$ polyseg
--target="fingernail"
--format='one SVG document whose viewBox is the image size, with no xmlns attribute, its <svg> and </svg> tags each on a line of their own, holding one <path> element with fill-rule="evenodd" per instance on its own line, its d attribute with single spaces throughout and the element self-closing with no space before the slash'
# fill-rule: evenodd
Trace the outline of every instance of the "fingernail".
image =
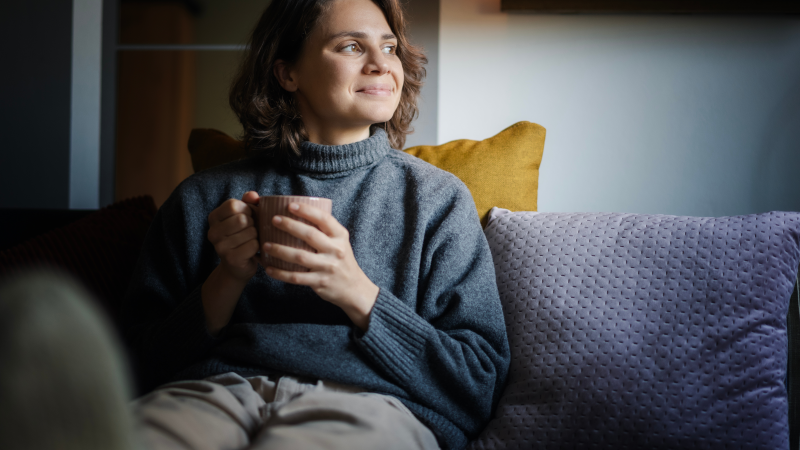
<svg viewBox="0 0 800 450">
<path fill-rule="evenodd" d="M 269 250 L 272 246 L 272 244 L 270 243 L 266 243 L 265 242 L 264 247 L 265 250 Z"/>
<path fill-rule="evenodd" d="M 282 220 L 283 219 L 279 216 L 274 216 L 273 220 L 275 224 L 276 223 L 280 223 Z"/>
<path fill-rule="evenodd" d="M 297 210 L 299 209 L 299 205 L 295 203 L 291 203 L 289 206 L 289 209 L 293 210 Z"/>
</svg>

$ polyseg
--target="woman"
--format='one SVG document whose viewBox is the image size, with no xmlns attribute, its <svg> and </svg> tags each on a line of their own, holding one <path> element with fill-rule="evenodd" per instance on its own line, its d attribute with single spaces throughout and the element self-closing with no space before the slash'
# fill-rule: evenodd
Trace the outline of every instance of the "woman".
<svg viewBox="0 0 800 450">
<path fill-rule="evenodd" d="M 181 184 L 160 210 L 150 230 L 126 301 L 131 333 L 149 384 L 180 380 L 203 380 L 168 385 L 139 401 L 136 408 L 148 440 L 154 448 L 383 448 L 390 444 L 402 448 L 461 448 L 485 426 L 507 375 L 509 352 L 491 256 L 468 189 L 456 178 L 400 151 L 415 113 L 425 57 L 405 40 L 403 16 L 397 0 L 273 0 L 254 30 L 247 55 L 231 91 L 231 104 L 244 127 L 246 143 L 258 156 L 196 174 Z M 308 242 L 317 254 L 275 245 L 259 249 L 250 209 L 260 195 L 302 195 L 332 198 L 333 214 L 296 204 L 292 212 L 315 226 L 284 217 L 276 217 L 272 224 Z M 305 274 L 257 267 L 257 251 L 309 268 Z"/>
</svg>

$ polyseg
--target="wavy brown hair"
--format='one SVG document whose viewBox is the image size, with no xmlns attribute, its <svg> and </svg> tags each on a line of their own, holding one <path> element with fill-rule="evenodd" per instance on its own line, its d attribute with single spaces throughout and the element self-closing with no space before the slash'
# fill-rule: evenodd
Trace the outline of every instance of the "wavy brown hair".
<svg viewBox="0 0 800 450">
<path fill-rule="evenodd" d="M 300 143 L 308 139 L 306 131 L 293 94 L 283 89 L 274 75 L 274 64 L 279 59 L 291 64 L 296 62 L 307 39 L 316 24 L 334 0 L 273 0 L 264 12 L 251 35 L 247 52 L 241 63 L 229 93 L 229 103 L 243 127 L 243 140 L 248 151 L 278 150 L 285 154 L 292 152 L 298 155 Z M 399 104 L 392 118 L 387 122 L 372 125 L 386 131 L 392 148 L 400 149 L 404 146 L 407 134 L 412 132 L 411 123 L 418 115 L 417 101 L 426 71 L 423 65 L 428 62 L 421 49 L 410 44 L 406 34 L 406 24 L 402 8 L 398 0 L 372 0 L 383 12 L 388 24 L 398 40 L 396 51 L 404 71 L 404 82 Z"/>
</svg>

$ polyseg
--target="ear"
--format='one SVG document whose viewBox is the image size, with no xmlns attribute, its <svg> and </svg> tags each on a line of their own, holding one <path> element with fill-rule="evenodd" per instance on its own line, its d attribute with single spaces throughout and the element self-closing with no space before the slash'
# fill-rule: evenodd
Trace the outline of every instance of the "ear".
<svg viewBox="0 0 800 450">
<path fill-rule="evenodd" d="M 298 88 L 297 80 L 290 67 L 285 61 L 279 59 L 274 63 L 273 73 L 281 86 L 288 92 L 295 92 Z"/>
</svg>

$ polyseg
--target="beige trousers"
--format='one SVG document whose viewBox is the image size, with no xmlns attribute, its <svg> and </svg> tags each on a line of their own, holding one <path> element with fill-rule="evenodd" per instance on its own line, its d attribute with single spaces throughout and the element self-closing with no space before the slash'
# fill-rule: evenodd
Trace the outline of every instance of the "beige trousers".
<svg viewBox="0 0 800 450">
<path fill-rule="evenodd" d="M 439 449 L 435 437 L 400 401 L 390 396 L 364 392 L 356 388 L 329 382 L 305 383 L 287 375 L 273 380 L 264 376 L 244 378 L 234 373 L 227 373 L 199 381 L 188 381 L 168 384 L 133 402 L 133 410 L 139 437 L 144 448 L 156 450 L 229 450 L 250 449 L 254 450 L 375 449 Z"/>
</svg>

